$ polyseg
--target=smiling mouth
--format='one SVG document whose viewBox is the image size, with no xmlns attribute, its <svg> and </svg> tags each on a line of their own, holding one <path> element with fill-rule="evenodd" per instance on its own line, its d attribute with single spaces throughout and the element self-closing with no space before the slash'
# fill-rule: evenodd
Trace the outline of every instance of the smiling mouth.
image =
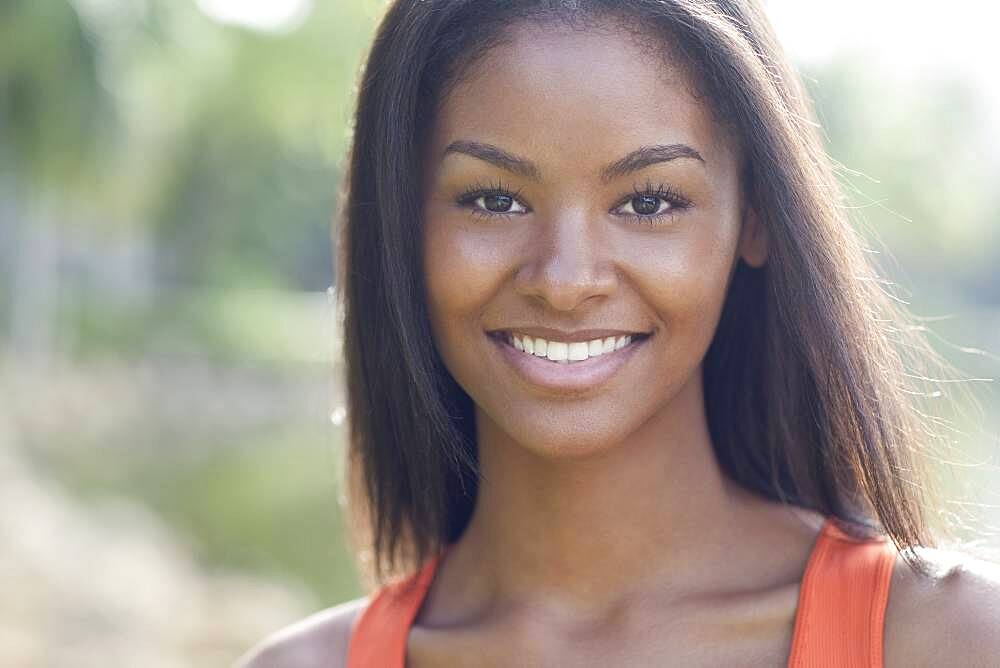
<svg viewBox="0 0 1000 668">
<path fill-rule="evenodd" d="M 648 338 L 651 334 L 638 332 L 626 335 L 598 338 L 587 341 L 573 342 L 549 340 L 508 331 L 494 331 L 487 335 L 515 349 L 528 356 L 532 356 L 560 364 L 576 364 L 621 350 Z"/>
</svg>

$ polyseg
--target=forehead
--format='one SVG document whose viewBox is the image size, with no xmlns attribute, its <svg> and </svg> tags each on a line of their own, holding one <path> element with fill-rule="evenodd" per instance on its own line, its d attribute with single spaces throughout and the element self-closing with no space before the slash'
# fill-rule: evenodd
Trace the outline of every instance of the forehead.
<svg viewBox="0 0 1000 668">
<path fill-rule="evenodd" d="M 678 62 L 672 61 L 663 48 L 653 48 L 610 22 L 587 28 L 512 23 L 503 43 L 476 61 L 441 105 L 432 131 L 431 148 L 439 151 L 455 138 L 494 141 L 518 152 L 532 155 L 543 169 L 547 159 L 551 165 L 573 164 L 579 170 L 597 170 L 601 164 L 641 145 L 656 143 L 685 143 L 702 153 L 708 165 L 732 157 L 732 143 L 714 120 L 710 110 L 696 96 L 694 83 Z"/>
</svg>

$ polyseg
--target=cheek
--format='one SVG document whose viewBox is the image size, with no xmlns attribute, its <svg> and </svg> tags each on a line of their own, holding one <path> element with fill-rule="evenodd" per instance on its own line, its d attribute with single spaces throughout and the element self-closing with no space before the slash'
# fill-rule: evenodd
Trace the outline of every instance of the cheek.
<svg viewBox="0 0 1000 668">
<path fill-rule="evenodd" d="M 634 251 L 626 275 L 633 277 L 636 289 L 658 313 L 672 339 L 679 337 L 698 347 L 711 339 L 723 304 L 735 247 L 735 236 L 728 230 L 714 225 L 715 230 L 709 233 L 691 233 L 658 240 Z"/>
<path fill-rule="evenodd" d="M 483 330 L 485 312 L 500 291 L 515 259 L 507 255 L 511 250 L 494 234 L 490 235 L 469 226 L 469 222 L 450 216 L 428 217 L 423 236 L 423 252 L 426 298 L 433 339 L 446 368 L 458 384 L 480 405 L 496 404 L 495 396 L 491 401 L 491 383 L 482 361 L 483 345 L 488 345 Z"/>
<path fill-rule="evenodd" d="M 509 259 L 504 256 L 504 248 L 495 237 L 471 229 L 451 217 L 432 214 L 425 218 L 423 262 L 426 281 L 426 298 L 435 335 L 447 340 L 463 322 L 475 322 L 490 299 L 499 289 L 504 275 L 504 268 Z"/>
</svg>

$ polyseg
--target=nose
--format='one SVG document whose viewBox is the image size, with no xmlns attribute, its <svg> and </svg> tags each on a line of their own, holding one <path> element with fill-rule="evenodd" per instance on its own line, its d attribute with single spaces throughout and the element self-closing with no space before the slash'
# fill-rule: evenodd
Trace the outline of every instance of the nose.
<svg viewBox="0 0 1000 668">
<path fill-rule="evenodd" d="M 598 224 L 581 211 L 569 211 L 544 223 L 540 222 L 541 230 L 528 258 L 519 269 L 515 278 L 515 289 L 519 294 L 544 302 L 557 311 L 573 311 L 589 300 L 613 294 L 618 282 L 618 276 L 610 256 L 608 243 Z"/>
</svg>

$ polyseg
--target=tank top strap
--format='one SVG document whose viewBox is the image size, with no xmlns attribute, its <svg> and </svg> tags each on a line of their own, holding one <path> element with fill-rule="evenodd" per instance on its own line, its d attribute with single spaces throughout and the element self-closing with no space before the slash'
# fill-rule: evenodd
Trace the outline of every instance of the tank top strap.
<svg viewBox="0 0 1000 668">
<path fill-rule="evenodd" d="M 414 619 L 424 599 L 441 555 L 439 554 L 427 560 L 419 570 L 403 579 L 385 584 L 374 592 L 368 604 L 354 621 L 348 646 L 346 668 L 404 668 L 408 634 Z"/>
<path fill-rule="evenodd" d="M 829 517 L 825 522 L 810 556 L 800 587 L 792 644 L 788 668 L 882 668 L 884 616 L 896 551 L 888 539 L 860 540 L 843 533 Z"/>
</svg>

